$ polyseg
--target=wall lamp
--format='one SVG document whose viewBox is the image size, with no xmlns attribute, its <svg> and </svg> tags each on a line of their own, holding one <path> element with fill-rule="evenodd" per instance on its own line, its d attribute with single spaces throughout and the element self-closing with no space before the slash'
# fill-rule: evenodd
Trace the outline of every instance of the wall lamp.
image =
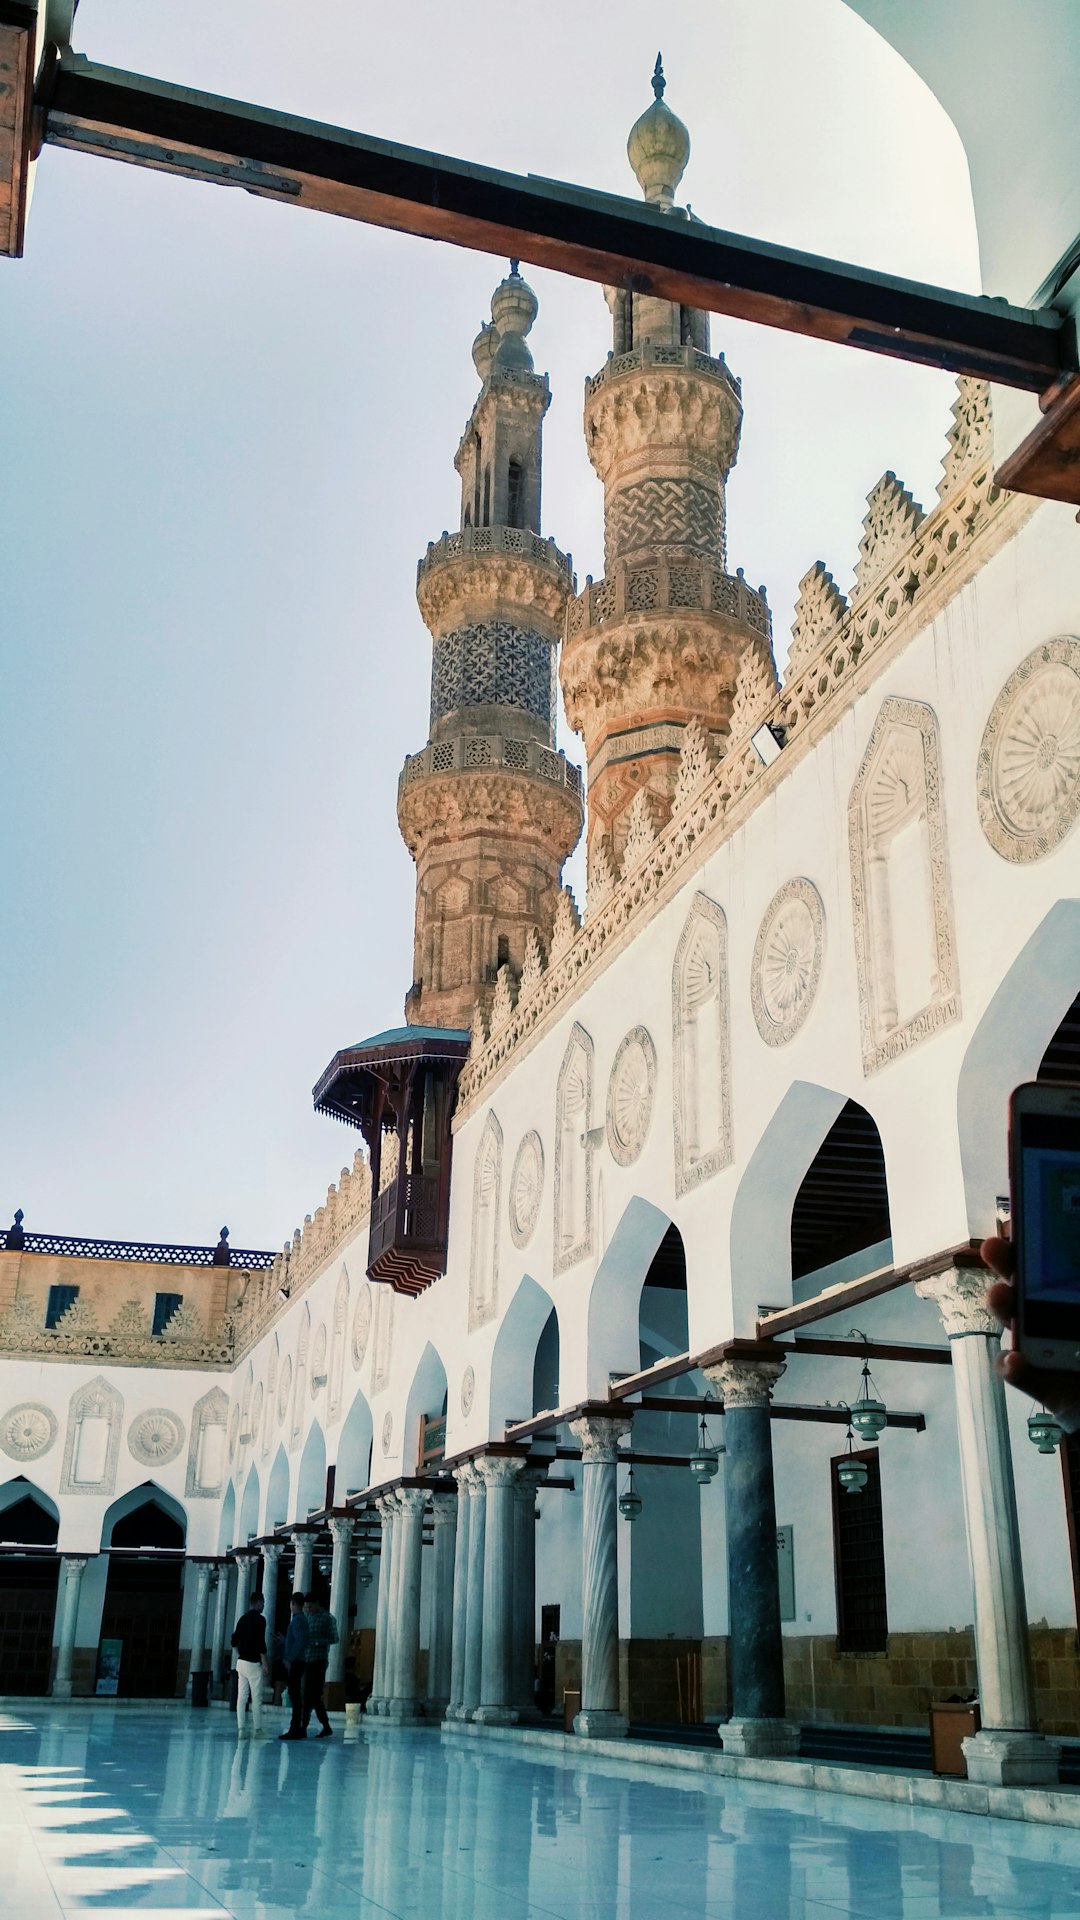
<svg viewBox="0 0 1080 1920">
<path fill-rule="evenodd" d="M 786 743 L 787 730 L 783 725 L 767 722 L 761 725 L 751 736 L 751 744 L 761 763 L 766 767 L 774 763 Z"/>
</svg>

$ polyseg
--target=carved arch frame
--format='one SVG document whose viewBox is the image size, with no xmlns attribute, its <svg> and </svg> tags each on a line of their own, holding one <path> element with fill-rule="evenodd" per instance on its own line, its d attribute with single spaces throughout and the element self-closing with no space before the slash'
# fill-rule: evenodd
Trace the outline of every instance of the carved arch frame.
<svg viewBox="0 0 1080 1920">
<path fill-rule="evenodd" d="M 114 1491 L 121 1439 L 124 1405 L 122 1394 L 99 1374 L 74 1391 L 69 1403 L 60 1489 L 61 1494 L 84 1495 L 108 1495 Z M 98 1480 L 91 1482 L 74 1479 L 80 1427 L 86 1417 L 108 1418 L 109 1426 L 103 1471 Z"/>
<path fill-rule="evenodd" d="M 681 1197 L 732 1163 L 733 1151 L 730 1050 L 730 1003 L 726 916 L 719 904 L 699 890 L 693 898 L 676 950 L 672 973 L 673 1086 L 673 1132 L 676 1192 Z M 715 999 L 717 1004 L 719 1121 L 716 1145 L 696 1158 L 691 1154 L 688 1135 L 689 1117 L 686 1108 L 686 1048 L 691 1044 L 686 989 L 686 975 L 694 944 L 705 929 L 715 937 L 716 961 Z"/>
<path fill-rule="evenodd" d="M 594 1227 L 593 1192 L 593 1145 L 589 1138 L 593 1107 L 595 1048 L 591 1035 L 575 1020 L 569 1037 L 557 1081 L 553 1189 L 554 1241 L 552 1271 L 558 1274 L 576 1265 L 592 1251 Z M 562 1224 L 565 1193 L 569 1184 L 564 1158 L 564 1141 L 566 1101 L 580 1062 L 583 1087 L 583 1138 L 581 1169 L 584 1186 L 583 1232 L 571 1243 L 566 1243 Z"/>
<path fill-rule="evenodd" d="M 498 1307 L 499 1245 L 501 1217 L 503 1130 L 494 1111 L 488 1110 L 474 1164 L 472 1203 L 468 1312 L 468 1329 L 472 1332 L 495 1317 Z"/>
</svg>

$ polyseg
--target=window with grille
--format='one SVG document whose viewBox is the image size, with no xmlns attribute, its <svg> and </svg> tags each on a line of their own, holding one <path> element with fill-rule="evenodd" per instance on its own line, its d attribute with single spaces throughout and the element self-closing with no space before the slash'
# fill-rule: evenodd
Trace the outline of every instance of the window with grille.
<svg viewBox="0 0 1080 1920">
<path fill-rule="evenodd" d="M 835 1572 L 837 1607 L 837 1644 L 839 1652 L 878 1652 L 887 1650 L 887 1609 L 879 1457 L 876 1450 L 862 1450 L 853 1456 L 867 1467 L 867 1482 L 861 1491 L 849 1494 L 840 1484 L 836 1471 L 848 1455 L 837 1456 L 831 1463 Z"/>
<path fill-rule="evenodd" d="M 49 1290 L 45 1322 L 46 1331 L 55 1329 L 60 1319 L 77 1299 L 80 1287 L 73 1285 L 51 1285 Z"/>
<path fill-rule="evenodd" d="M 173 1315 L 182 1304 L 183 1298 L 182 1294 L 169 1292 L 158 1292 L 155 1296 L 155 1300 L 152 1327 L 152 1336 L 159 1336 L 163 1334 Z"/>
<path fill-rule="evenodd" d="M 491 478 L 490 469 L 486 469 L 483 478 L 483 510 L 482 523 L 486 528 L 490 523 L 490 484 Z"/>
<path fill-rule="evenodd" d="M 521 463 L 511 460 L 508 466 L 507 525 L 513 528 L 523 527 L 524 499 L 524 475 Z"/>
</svg>

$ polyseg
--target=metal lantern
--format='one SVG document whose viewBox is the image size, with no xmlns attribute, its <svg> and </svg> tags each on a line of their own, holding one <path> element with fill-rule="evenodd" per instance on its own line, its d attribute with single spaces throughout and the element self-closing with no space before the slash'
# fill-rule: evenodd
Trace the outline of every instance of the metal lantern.
<svg viewBox="0 0 1080 1920">
<path fill-rule="evenodd" d="M 1028 1436 L 1034 1446 L 1043 1454 L 1053 1454 L 1063 1439 L 1063 1430 L 1055 1417 L 1044 1408 L 1029 1414 L 1027 1424 Z"/>
<path fill-rule="evenodd" d="M 850 1425 L 864 1442 L 875 1443 L 887 1424 L 887 1407 L 878 1395 L 871 1377 L 868 1354 L 863 1363 L 860 1393 L 849 1414 Z M 865 1336 L 858 1328 L 851 1330 L 869 1346 Z"/>
<path fill-rule="evenodd" d="M 843 1490 L 852 1495 L 860 1493 L 866 1485 L 868 1478 L 868 1469 L 865 1463 L 854 1457 L 854 1437 L 850 1423 L 847 1430 L 847 1457 L 841 1460 L 837 1467 L 837 1478 Z"/>
<path fill-rule="evenodd" d="M 691 1474 L 699 1485 L 707 1485 L 714 1479 L 719 1469 L 720 1448 L 711 1443 L 704 1415 L 701 1419 L 699 1444 L 689 1463 Z"/>
<path fill-rule="evenodd" d="M 366 1587 L 371 1584 L 373 1576 L 370 1567 L 365 1564 L 358 1566 L 356 1577 L 358 1585 Z"/>
<path fill-rule="evenodd" d="M 634 1489 L 633 1468 L 632 1463 L 629 1468 L 628 1480 L 626 1488 L 620 1497 L 618 1503 L 620 1513 L 625 1520 L 631 1523 L 635 1522 L 641 1514 L 643 1503 L 640 1495 Z"/>
</svg>

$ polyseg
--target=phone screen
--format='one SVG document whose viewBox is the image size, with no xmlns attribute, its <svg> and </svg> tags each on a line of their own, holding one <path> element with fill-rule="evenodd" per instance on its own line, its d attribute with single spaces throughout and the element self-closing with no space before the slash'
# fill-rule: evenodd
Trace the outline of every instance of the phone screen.
<svg viewBox="0 0 1080 1920">
<path fill-rule="evenodd" d="M 1025 1299 L 1024 1320 L 1031 1334 L 1068 1339 L 1080 1338 L 1080 1118 L 1026 1113 L 1021 1120 L 1019 1144 L 1022 1200 L 1019 1250 Z"/>
</svg>

